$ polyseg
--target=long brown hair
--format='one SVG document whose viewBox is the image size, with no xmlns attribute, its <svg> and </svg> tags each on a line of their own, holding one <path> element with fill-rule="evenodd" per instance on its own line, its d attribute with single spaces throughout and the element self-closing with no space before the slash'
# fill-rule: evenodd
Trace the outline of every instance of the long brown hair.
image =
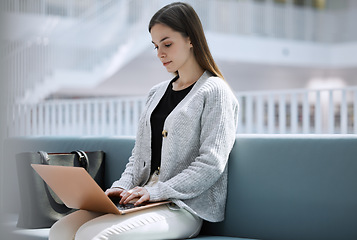
<svg viewBox="0 0 357 240">
<path fill-rule="evenodd" d="M 171 28 L 175 31 L 179 32 L 185 37 L 189 37 L 193 46 L 194 55 L 198 63 L 204 70 L 208 70 L 210 72 L 214 75 L 224 79 L 223 76 L 213 58 L 210 52 L 203 29 L 201 22 L 197 14 L 190 4 L 179 2 L 175 2 L 165 6 L 155 13 L 151 20 L 149 24 L 149 32 L 151 32 L 151 28 L 156 24 L 160 23 L 165 25 Z"/>
</svg>

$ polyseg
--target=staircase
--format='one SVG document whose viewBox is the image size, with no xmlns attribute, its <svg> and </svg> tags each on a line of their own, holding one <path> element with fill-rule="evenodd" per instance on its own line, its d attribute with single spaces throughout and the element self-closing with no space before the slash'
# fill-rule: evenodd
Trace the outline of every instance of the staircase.
<svg viewBox="0 0 357 240">
<path fill-rule="evenodd" d="M 134 58 L 150 43 L 146 28 L 149 17 L 157 6 L 150 1 L 126 0 L 82 1 L 84 11 L 73 13 L 76 8 L 69 0 L 63 5 L 70 8 L 60 14 L 56 12 L 47 12 L 54 0 L 40 1 L 45 5 L 37 9 L 27 4 L 21 7 L 21 1 L 14 1 L 20 4 L 16 9 L 10 2 L 13 0 L 9 0 L 1 3 L 0 9 L 9 10 L 2 15 L 2 19 L 9 28 L 5 39 L 1 40 L 8 52 L 5 58 L 9 65 L 18 67 L 17 71 L 8 71 L 6 75 L 8 79 L 12 79 L 10 88 L 14 90 L 10 97 L 10 102 L 23 103 L 37 103 L 43 100 L 51 94 L 62 88 L 69 87 L 76 87 L 81 88 L 92 87 L 109 77 Z"/>
</svg>

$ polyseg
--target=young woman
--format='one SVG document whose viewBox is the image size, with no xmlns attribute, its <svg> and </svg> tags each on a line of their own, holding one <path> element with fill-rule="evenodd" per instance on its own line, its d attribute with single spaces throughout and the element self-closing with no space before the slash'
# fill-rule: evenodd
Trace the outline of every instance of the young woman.
<svg viewBox="0 0 357 240">
<path fill-rule="evenodd" d="M 174 79 L 159 84 L 151 89 L 146 102 L 146 106 L 140 119 L 134 150 L 123 174 L 105 193 L 109 196 L 120 196 L 123 204 L 134 200 L 138 204 L 149 201 L 171 200 L 172 204 L 164 205 L 125 215 L 101 214 L 81 210 L 71 214 L 60 220 L 51 228 L 50 239 L 131 239 L 179 239 L 195 237 L 199 233 L 203 220 L 214 222 L 222 221 L 224 216 L 227 187 L 227 160 L 235 140 L 238 112 L 238 103 L 211 56 L 199 18 L 193 8 L 189 4 L 177 2 L 167 5 L 158 11 L 152 18 L 149 25 L 149 31 L 158 57 L 167 71 L 175 74 Z"/>
</svg>

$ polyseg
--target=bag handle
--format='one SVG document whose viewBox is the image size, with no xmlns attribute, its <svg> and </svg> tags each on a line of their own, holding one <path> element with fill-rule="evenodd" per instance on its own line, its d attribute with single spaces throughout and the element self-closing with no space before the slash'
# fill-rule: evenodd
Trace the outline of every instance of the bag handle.
<svg viewBox="0 0 357 240">
<path fill-rule="evenodd" d="M 83 167 L 87 172 L 89 168 L 89 160 L 87 154 L 82 150 L 71 151 L 72 154 L 76 154 L 78 158 L 79 162 L 82 168 Z M 43 151 L 39 151 L 38 153 L 40 154 L 41 158 L 41 163 L 45 165 L 49 165 L 50 157 L 49 159 L 48 153 Z"/>
<path fill-rule="evenodd" d="M 66 206 L 66 205 L 62 203 L 58 203 L 53 197 L 49 189 L 47 184 L 43 181 L 44 185 L 45 191 L 51 206 L 56 212 L 63 214 L 68 212 L 72 210 Z M 81 150 L 71 151 L 72 154 L 76 154 L 78 157 L 79 162 L 82 168 L 83 167 L 87 172 L 89 167 L 89 162 L 87 154 L 83 151 Z M 41 163 L 45 165 L 49 165 L 50 159 L 48 154 L 49 153 L 42 151 L 37 152 L 39 153 L 41 159 Z"/>
<path fill-rule="evenodd" d="M 87 172 L 89 168 L 89 160 L 87 154 L 86 155 L 85 151 L 81 150 L 78 150 L 70 152 L 76 154 L 77 154 L 79 161 L 81 165 L 81 167 L 83 167 Z"/>
<path fill-rule="evenodd" d="M 53 197 L 49 189 L 47 184 L 43 181 L 45 191 L 50 204 L 53 209 L 58 213 L 64 214 L 67 213 L 73 209 L 67 207 L 65 204 L 57 202 Z M 41 151 L 37 152 L 40 154 L 41 159 L 41 163 L 45 165 L 49 165 L 49 162 L 50 160 L 47 152 Z"/>
<path fill-rule="evenodd" d="M 41 159 L 41 163 L 45 165 L 49 165 L 49 162 L 50 160 L 48 156 L 47 152 L 41 151 L 37 152 L 40 154 Z"/>
</svg>

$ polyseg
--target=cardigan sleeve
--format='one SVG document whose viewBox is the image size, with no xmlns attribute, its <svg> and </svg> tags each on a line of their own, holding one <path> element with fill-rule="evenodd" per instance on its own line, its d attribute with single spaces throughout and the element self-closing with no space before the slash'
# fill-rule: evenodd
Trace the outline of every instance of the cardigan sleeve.
<svg viewBox="0 0 357 240">
<path fill-rule="evenodd" d="M 222 175 L 226 168 L 229 154 L 233 146 L 235 140 L 238 117 L 238 102 L 226 83 L 221 80 L 213 84 L 205 92 L 203 112 L 200 118 L 201 123 L 199 154 L 191 164 L 183 171 L 165 182 L 159 182 L 155 187 L 146 187 L 150 195 L 150 201 L 156 201 L 170 199 L 191 199 L 198 196 L 202 193 L 210 188 Z"/>
</svg>

